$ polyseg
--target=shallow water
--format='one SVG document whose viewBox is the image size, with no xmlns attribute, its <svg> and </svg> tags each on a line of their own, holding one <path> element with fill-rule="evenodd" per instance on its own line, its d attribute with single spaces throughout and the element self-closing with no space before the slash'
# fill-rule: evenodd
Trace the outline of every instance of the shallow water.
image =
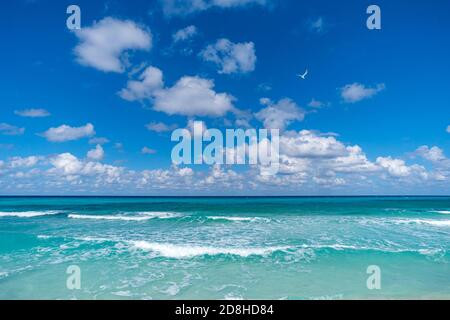
<svg viewBox="0 0 450 320">
<path fill-rule="evenodd" d="M 7 299 L 225 299 L 281 299 L 450 298 L 450 197 L 425 197 L 267 198 L 10 198 L 0 198 L 0 298 Z M 70 290 L 66 288 L 67 268 L 73 264 L 81 269 L 81 290 Z M 366 283 L 369 276 L 366 271 L 371 264 L 381 268 L 381 290 L 368 290 Z"/>
</svg>

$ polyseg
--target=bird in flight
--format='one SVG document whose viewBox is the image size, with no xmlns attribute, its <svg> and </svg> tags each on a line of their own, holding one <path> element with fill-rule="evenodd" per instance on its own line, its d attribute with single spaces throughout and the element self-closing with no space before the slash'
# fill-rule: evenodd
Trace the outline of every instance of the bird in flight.
<svg viewBox="0 0 450 320">
<path fill-rule="evenodd" d="M 301 79 L 306 80 L 306 76 L 308 75 L 308 71 L 306 68 L 306 72 L 305 70 L 304 74 L 298 74 L 298 77 L 303 78 Z"/>
</svg>

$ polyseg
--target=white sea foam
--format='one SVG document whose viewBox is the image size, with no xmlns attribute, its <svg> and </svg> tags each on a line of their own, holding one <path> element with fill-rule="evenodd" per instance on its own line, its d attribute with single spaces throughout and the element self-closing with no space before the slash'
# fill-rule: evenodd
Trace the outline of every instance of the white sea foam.
<svg viewBox="0 0 450 320">
<path fill-rule="evenodd" d="M 132 293 L 128 290 L 124 291 L 122 291 L 112 292 L 112 294 L 117 296 L 124 297 L 132 297 Z"/>
<path fill-rule="evenodd" d="M 50 239 L 51 237 L 52 236 L 44 235 L 37 235 L 37 238 L 40 239 L 47 240 L 45 239 Z"/>
<path fill-rule="evenodd" d="M 450 214 L 450 211 L 444 210 L 440 210 L 438 211 L 434 211 L 432 212 L 443 214 Z"/>
<path fill-rule="evenodd" d="M 254 255 L 265 256 L 273 252 L 287 249 L 287 247 L 277 247 L 255 248 L 246 248 L 224 247 L 198 246 L 177 245 L 165 243 L 156 243 L 144 241 L 131 241 L 133 246 L 139 249 L 152 251 L 168 258 L 189 258 L 197 256 L 210 255 L 218 255 L 222 254 L 227 255 L 234 255 L 244 257 L 246 257 Z"/>
<path fill-rule="evenodd" d="M 238 217 L 220 216 L 209 216 L 206 218 L 213 220 L 221 220 L 237 222 L 251 222 L 262 221 L 269 222 L 270 220 L 271 219 L 256 217 Z"/>
<path fill-rule="evenodd" d="M 441 220 L 421 219 L 399 219 L 392 221 L 396 224 L 412 224 L 431 225 L 441 227 L 450 227 L 450 220 Z"/>
<path fill-rule="evenodd" d="M 137 214 L 145 216 L 150 218 L 167 219 L 176 218 L 181 216 L 181 214 L 173 212 L 137 212 Z"/>
<path fill-rule="evenodd" d="M 303 247 L 302 248 L 322 249 L 326 249 L 343 250 L 366 250 L 370 248 L 364 247 L 359 247 L 351 245 L 336 244 L 310 245 L 305 245 L 307 244 L 301 246 Z"/>
<path fill-rule="evenodd" d="M 23 212 L 0 212 L 0 217 L 13 217 L 28 218 L 42 216 L 50 215 L 54 215 L 62 213 L 62 211 L 27 211 Z"/>
<path fill-rule="evenodd" d="M 165 290 L 161 291 L 164 293 L 170 296 L 176 296 L 180 291 L 180 287 L 175 283 L 170 283 L 169 287 Z"/>
<path fill-rule="evenodd" d="M 152 219 L 152 217 L 140 216 L 136 216 L 116 215 L 87 215 L 73 214 L 69 214 L 68 217 L 74 219 L 80 219 L 101 220 L 111 220 L 132 221 L 142 221 Z"/>
<path fill-rule="evenodd" d="M 75 237 L 74 239 L 76 240 L 90 242 L 118 242 L 118 240 L 116 240 L 108 238 L 94 237 L 87 236 L 85 237 Z"/>
</svg>

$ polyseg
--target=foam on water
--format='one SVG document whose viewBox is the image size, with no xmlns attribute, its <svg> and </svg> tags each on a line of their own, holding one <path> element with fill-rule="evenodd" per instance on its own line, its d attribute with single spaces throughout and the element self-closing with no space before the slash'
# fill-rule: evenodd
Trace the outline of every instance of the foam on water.
<svg viewBox="0 0 450 320">
<path fill-rule="evenodd" d="M 62 211 L 27 211 L 23 212 L 0 212 L 0 217 L 12 217 L 29 218 L 41 216 L 52 215 L 56 215 L 62 213 Z"/>
<path fill-rule="evenodd" d="M 181 214 L 173 212 L 137 212 L 137 214 L 152 218 L 165 219 L 169 219 L 174 218 L 181 217 Z"/>
<path fill-rule="evenodd" d="M 450 211 L 445 210 L 441 210 L 439 211 L 434 211 L 435 213 L 446 214 L 450 214 Z"/>
<path fill-rule="evenodd" d="M 151 217 L 147 217 L 143 216 L 139 217 L 135 216 L 115 215 L 85 215 L 73 214 L 69 214 L 68 217 L 74 219 L 79 219 L 100 220 L 111 220 L 132 221 L 143 221 L 148 220 L 153 218 Z"/>
<path fill-rule="evenodd" d="M 270 220 L 271 219 L 256 217 L 238 217 L 220 216 L 209 216 L 206 218 L 213 220 L 222 220 L 236 222 L 255 222 L 260 221 L 269 222 Z"/>
<path fill-rule="evenodd" d="M 413 224 L 426 225 L 430 225 L 440 227 L 450 227 L 450 220 L 440 220 L 422 219 L 399 219 L 392 221 L 396 224 Z"/>
<path fill-rule="evenodd" d="M 133 246 L 139 249 L 156 252 L 163 257 L 172 258 L 189 258 L 197 256 L 212 255 L 210 256 L 219 255 L 234 255 L 244 257 L 253 256 L 251 255 L 265 256 L 277 251 L 288 249 L 287 247 L 274 247 L 256 248 L 240 247 L 242 248 L 234 247 L 223 247 L 201 246 L 176 245 L 168 243 L 157 243 L 145 241 L 132 241 Z"/>
<path fill-rule="evenodd" d="M 128 215 L 124 214 L 114 215 L 89 215 L 73 214 L 69 214 L 68 217 L 74 219 L 80 219 L 101 220 L 109 220 L 132 221 L 143 221 L 153 219 L 167 219 L 174 218 L 180 215 L 175 213 L 169 212 L 137 212 L 136 215 Z"/>
</svg>

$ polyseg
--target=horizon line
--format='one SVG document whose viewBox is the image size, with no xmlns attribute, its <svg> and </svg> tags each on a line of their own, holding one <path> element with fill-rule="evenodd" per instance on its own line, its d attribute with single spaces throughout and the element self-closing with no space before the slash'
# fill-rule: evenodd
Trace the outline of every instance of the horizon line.
<svg viewBox="0 0 450 320">
<path fill-rule="evenodd" d="M 450 197 L 450 195 L 383 195 L 378 195 L 0 195 L 0 198 L 71 198 L 264 198 L 334 198 L 354 198 L 373 197 L 371 198 L 380 197 L 443 197 Z"/>
</svg>

